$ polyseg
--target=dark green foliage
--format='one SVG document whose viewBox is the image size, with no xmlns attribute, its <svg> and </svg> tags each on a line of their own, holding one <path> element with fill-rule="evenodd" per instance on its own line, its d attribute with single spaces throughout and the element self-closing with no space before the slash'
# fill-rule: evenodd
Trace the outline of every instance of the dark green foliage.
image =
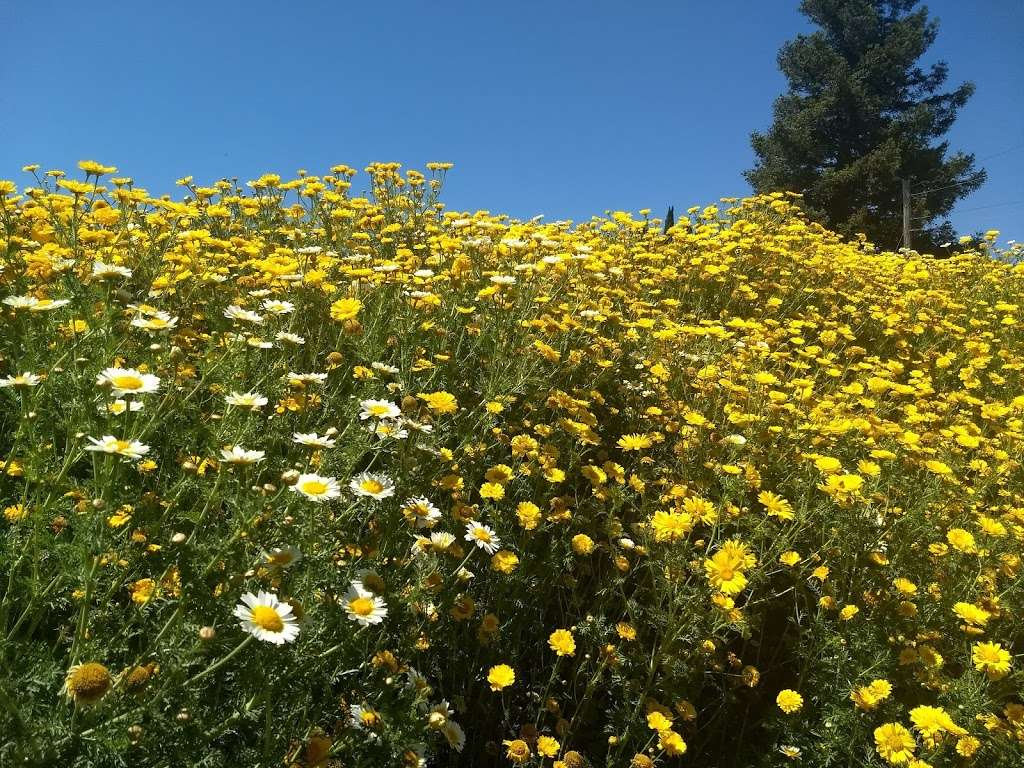
<svg viewBox="0 0 1024 768">
<path fill-rule="evenodd" d="M 948 92 L 941 91 L 949 72 L 942 60 L 924 68 L 919 61 L 935 41 L 939 25 L 916 0 L 803 0 L 800 10 L 819 28 L 810 35 L 799 35 L 781 48 L 777 63 L 789 82 L 788 91 L 774 101 L 774 123 L 767 132 L 751 134 L 758 163 L 744 175 L 757 192 L 788 190 L 803 193 L 808 213 L 829 227 L 851 237 L 862 233 L 880 247 L 897 248 L 901 243 L 901 177 L 912 180 L 913 247 L 932 252 L 955 235 L 946 217 L 958 200 L 980 187 L 987 175 L 976 167 L 974 155 L 960 152 L 948 154 L 949 144 L 942 139 L 975 89 L 967 82 Z"/>
</svg>

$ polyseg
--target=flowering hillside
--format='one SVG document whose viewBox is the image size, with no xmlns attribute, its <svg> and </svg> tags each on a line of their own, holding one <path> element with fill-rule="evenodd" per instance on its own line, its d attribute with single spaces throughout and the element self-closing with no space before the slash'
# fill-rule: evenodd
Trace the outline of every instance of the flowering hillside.
<svg viewBox="0 0 1024 768">
<path fill-rule="evenodd" d="M 1024 269 L 986 240 L 951 260 L 877 252 L 805 221 L 791 196 L 779 194 L 695 209 L 663 235 L 659 222 L 620 213 L 577 224 L 445 211 L 437 196 L 448 164 L 430 164 L 426 175 L 377 163 L 366 180 L 344 165 L 323 176 L 198 186 L 183 178 L 185 202 L 154 196 L 99 164 L 83 161 L 78 181 L 51 171 L 26 190 L 0 180 L 0 638 L 0 764 L 16 766 L 686 766 L 1020 766 L 1024 750 L 1022 542 L 1024 538 Z"/>
</svg>

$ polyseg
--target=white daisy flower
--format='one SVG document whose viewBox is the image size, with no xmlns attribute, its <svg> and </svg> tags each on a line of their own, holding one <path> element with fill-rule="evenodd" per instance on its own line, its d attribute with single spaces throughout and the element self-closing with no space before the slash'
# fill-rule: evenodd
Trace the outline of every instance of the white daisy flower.
<svg viewBox="0 0 1024 768">
<path fill-rule="evenodd" d="M 371 368 L 380 372 L 392 375 L 399 373 L 399 368 L 379 362 L 375 361 L 371 363 Z"/>
<path fill-rule="evenodd" d="M 356 577 L 352 582 L 375 594 L 382 595 L 386 590 L 386 584 L 383 578 L 375 571 L 371 569 L 361 569 L 356 573 Z"/>
<path fill-rule="evenodd" d="M 121 415 L 127 412 L 137 412 L 142 410 L 144 406 L 142 402 L 135 400 L 129 402 L 123 399 L 118 399 L 106 405 L 105 409 L 101 407 L 101 411 L 105 410 L 106 412 L 116 416 Z"/>
<path fill-rule="evenodd" d="M 361 730 L 375 730 L 381 725 L 383 721 L 379 712 L 366 705 L 359 704 L 349 706 L 349 712 L 354 725 Z M 377 738 L 375 734 L 371 734 L 372 738 Z"/>
<path fill-rule="evenodd" d="M 395 487 L 393 481 L 385 475 L 377 473 L 368 473 L 364 472 L 351 480 L 349 487 L 356 495 L 381 500 L 394 495 Z"/>
<path fill-rule="evenodd" d="M 446 699 L 441 701 L 430 706 L 428 710 L 427 718 L 429 727 L 434 730 L 442 730 L 454 713 Z M 423 690 L 417 687 L 418 680 L 411 685 L 417 690 Z M 425 678 L 424 677 L 422 685 L 427 688 Z"/>
<path fill-rule="evenodd" d="M 298 346 L 305 344 L 305 338 L 296 334 L 282 331 L 276 334 L 275 340 Z"/>
<path fill-rule="evenodd" d="M 234 610 L 234 614 L 240 621 L 243 629 L 260 640 L 278 645 L 293 642 L 299 633 L 298 622 L 291 605 L 280 601 L 276 595 L 261 591 L 256 595 L 247 592 L 241 596 L 241 601 Z"/>
<path fill-rule="evenodd" d="M 266 564 L 280 569 L 284 569 L 290 567 L 298 562 L 302 557 L 300 550 L 293 546 L 284 546 L 286 547 L 274 548 L 265 553 L 264 560 Z"/>
<path fill-rule="evenodd" d="M 254 298 L 263 298 L 269 296 L 272 292 L 268 289 L 255 289 L 249 291 L 248 295 Z"/>
<path fill-rule="evenodd" d="M 327 373 L 303 373 L 289 372 L 285 378 L 289 384 L 294 386 L 298 385 L 319 384 L 326 382 L 327 377 Z"/>
<path fill-rule="evenodd" d="M 442 553 L 448 550 L 456 541 L 456 537 L 451 533 L 442 531 L 431 533 L 429 541 L 432 549 L 437 552 Z"/>
<path fill-rule="evenodd" d="M 93 444 L 85 448 L 89 451 L 120 455 L 132 459 L 139 459 L 149 451 L 149 447 L 136 440 L 122 440 L 110 435 L 106 435 L 99 439 L 91 437 L 86 438 Z"/>
<path fill-rule="evenodd" d="M 344 608 L 349 618 L 363 626 L 381 623 L 388 612 L 385 601 L 368 590 L 361 583 L 353 582 L 344 597 Z"/>
<path fill-rule="evenodd" d="M 264 323 L 264 318 L 259 314 L 235 305 L 230 305 L 224 312 L 224 316 L 229 319 L 246 322 L 258 325 Z"/>
<path fill-rule="evenodd" d="M 38 304 L 40 300 L 33 296 L 8 296 L 3 299 L 4 304 L 16 310 L 23 309 L 30 309 Z"/>
<path fill-rule="evenodd" d="M 135 369 L 130 369 L 111 367 L 103 370 L 97 377 L 96 382 L 97 386 L 110 386 L 113 393 L 118 396 L 137 394 L 145 394 L 155 392 L 160 388 L 160 378 L 152 374 L 145 374 Z"/>
<path fill-rule="evenodd" d="M 453 720 L 448 719 L 444 727 L 443 733 L 451 748 L 460 753 L 462 752 L 465 745 L 466 739 L 465 733 L 459 724 Z"/>
<path fill-rule="evenodd" d="M 433 433 L 433 425 L 412 420 L 406 420 L 404 424 L 414 431 L 425 434 Z"/>
<path fill-rule="evenodd" d="M 123 266 L 110 264 L 105 263 L 101 261 L 94 261 L 92 271 L 92 278 L 103 280 L 122 278 L 130 278 L 133 273 L 131 269 Z"/>
<path fill-rule="evenodd" d="M 240 446 L 236 445 L 221 450 L 221 460 L 226 463 L 241 465 L 246 465 L 258 463 L 265 459 L 265 451 L 255 450 L 247 450 Z"/>
<path fill-rule="evenodd" d="M 292 490 L 301 494 L 312 501 L 321 502 L 339 497 L 342 489 L 335 478 L 308 473 L 309 474 L 300 474 L 292 488 Z"/>
<path fill-rule="evenodd" d="M 397 420 L 388 422 L 384 421 L 379 421 L 374 423 L 368 427 L 368 431 L 372 434 L 382 439 L 394 439 L 398 440 L 408 437 L 408 430 L 404 429 L 402 421 Z"/>
<path fill-rule="evenodd" d="M 441 517 L 440 510 L 426 498 L 421 496 L 408 499 L 404 504 L 401 511 L 407 521 L 418 529 L 429 528 L 433 527 Z"/>
<path fill-rule="evenodd" d="M 41 380 L 41 377 L 31 372 L 22 372 L 24 373 L 6 377 L 0 380 L 0 388 L 6 388 L 10 387 L 25 388 L 37 386 Z"/>
<path fill-rule="evenodd" d="M 490 527 L 477 521 L 470 521 L 466 526 L 465 540 L 474 543 L 489 554 L 494 554 L 501 545 L 500 539 Z"/>
<path fill-rule="evenodd" d="M 250 391 L 244 394 L 240 394 L 236 392 L 231 392 L 225 399 L 228 405 L 251 410 L 257 410 L 268 404 L 268 399 L 264 396 L 258 393 Z"/>
<path fill-rule="evenodd" d="M 516 279 L 514 276 L 506 275 L 502 275 L 493 275 L 489 278 L 491 282 L 500 285 L 511 285 L 516 283 Z"/>
<path fill-rule="evenodd" d="M 298 444 L 311 447 L 320 448 L 332 448 L 336 446 L 336 441 L 326 436 L 320 436 L 314 432 L 312 433 L 293 433 L 293 441 Z"/>
<path fill-rule="evenodd" d="M 177 326 L 178 318 L 162 311 L 158 311 L 146 316 L 138 315 L 131 322 L 131 326 L 149 331 L 160 331 L 171 330 Z"/>
<path fill-rule="evenodd" d="M 32 305 L 28 307 L 29 311 L 36 312 L 48 311 L 62 307 L 70 303 L 70 300 L 64 299 L 58 300 L 40 299 L 35 301 Z"/>
<path fill-rule="evenodd" d="M 367 399 L 360 402 L 361 411 L 359 417 L 363 420 L 372 418 L 384 420 L 389 419 L 395 419 L 401 415 L 401 411 L 398 405 L 390 401 L 384 400 Z"/>
<path fill-rule="evenodd" d="M 292 313 L 295 309 L 295 305 L 291 302 L 271 299 L 265 299 L 262 303 L 263 308 L 268 312 L 275 315 L 283 315 Z"/>
<path fill-rule="evenodd" d="M 248 346 L 260 349 L 273 349 L 273 343 L 256 336 L 251 336 L 245 340 Z"/>
</svg>

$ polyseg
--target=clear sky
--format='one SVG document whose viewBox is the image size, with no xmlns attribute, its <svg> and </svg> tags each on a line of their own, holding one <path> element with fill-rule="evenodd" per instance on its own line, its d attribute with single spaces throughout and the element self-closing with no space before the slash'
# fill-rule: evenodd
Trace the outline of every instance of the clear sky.
<svg viewBox="0 0 1024 768">
<path fill-rule="evenodd" d="M 769 126 L 772 100 L 785 86 L 774 61 L 780 44 L 806 27 L 795 0 L 680 1 L 410 2 L 176 0 L 167 3 L 0 0 L 0 177 L 26 182 L 19 168 L 30 162 L 72 170 L 76 160 L 88 158 L 111 164 L 154 193 L 174 192 L 173 180 L 190 173 L 202 184 L 233 175 L 246 180 L 266 171 L 322 173 L 335 162 L 362 168 L 370 161 L 397 161 L 416 168 L 434 159 L 455 162 L 444 197 L 450 208 L 580 219 L 609 210 L 651 207 L 659 217 L 670 202 L 680 208 L 750 191 L 740 173 L 753 162 L 748 133 Z M 933 55 L 949 61 L 952 84 L 971 79 L 978 89 L 949 136 L 953 147 L 975 152 L 989 172 L 987 185 L 959 204 L 952 222 L 963 233 L 997 227 L 1005 238 L 1024 239 L 1024 0 L 933 0 L 928 5 L 942 23 Z"/>
</svg>

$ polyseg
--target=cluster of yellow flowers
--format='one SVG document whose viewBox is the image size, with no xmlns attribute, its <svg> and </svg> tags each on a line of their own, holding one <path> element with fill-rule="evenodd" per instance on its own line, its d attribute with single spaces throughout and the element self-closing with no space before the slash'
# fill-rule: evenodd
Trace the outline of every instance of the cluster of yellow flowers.
<svg viewBox="0 0 1024 768">
<path fill-rule="evenodd" d="M 1021 552 L 1024 535 L 1024 273 L 1020 250 L 997 251 L 994 232 L 947 261 L 848 242 L 802 217 L 796 195 L 774 194 L 694 209 L 667 231 L 644 210 L 576 223 L 447 210 L 438 198 L 449 163 L 429 163 L 425 173 L 374 163 L 361 197 L 355 168 L 201 186 L 182 178 L 180 195 L 155 197 L 112 168 L 86 160 L 82 182 L 29 165 L 35 187 L 0 180 L 0 555 L 2 659 L 0 763 L 163 765 L 169 753 L 191 763 L 307 766 L 513 763 L 568 768 L 669 764 L 1017 766 L 1024 751 Z"/>
</svg>

